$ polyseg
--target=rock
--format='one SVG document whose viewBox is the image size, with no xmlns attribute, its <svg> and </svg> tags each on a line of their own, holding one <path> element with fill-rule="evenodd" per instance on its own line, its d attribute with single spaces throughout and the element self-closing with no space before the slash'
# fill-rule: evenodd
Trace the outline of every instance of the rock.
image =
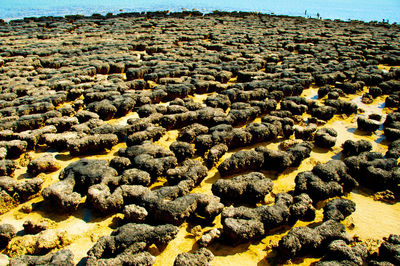
<svg viewBox="0 0 400 266">
<path fill-rule="evenodd" d="M 55 133 L 49 133 L 43 134 L 42 138 L 42 142 L 46 144 L 49 147 L 59 150 L 66 150 L 68 142 L 73 141 L 86 135 L 83 135 L 85 134 L 71 131 L 73 132 Z"/>
<path fill-rule="evenodd" d="M 215 108 L 222 108 L 223 110 L 227 110 L 231 105 L 231 101 L 230 101 L 228 96 L 226 95 L 221 94 L 217 94 L 215 95 L 211 95 L 206 98 L 205 103 L 208 106 Z"/>
<path fill-rule="evenodd" d="M 357 113 L 357 106 L 356 104 L 352 102 L 346 101 L 339 99 L 335 100 L 331 99 L 327 99 L 326 101 L 325 99 L 325 105 L 328 106 L 332 107 L 336 109 L 336 114 L 350 114 Z"/>
<path fill-rule="evenodd" d="M 314 220 L 316 215 L 315 213 L 315 209 L 312 204 L 314 203 L 308 194 L 302 193 L 302 194 L 294 196 L 293 199 L 293 204 L 290 208 L 291 216 L 292 223 L 298 221 L 296 220 L 308 221 L 312 221 Z"/>
<path fill-rule="evenodd" d="M 205 107 L 205 108 L 200 109 L 195 111 L 193 115 L 191 115 L 195 118 L 193 121 L 209 127 L 211 127 L 220 124 L 229 124 L 233 123 L 231 118 L 225 114 L 225 113 L 222 109 L 218 108 Z M 190 117 L 190 113 L 189 116 L 190 120 L 192 120 Z"/>
<path fill-rule="evenodd" d="M 137 110 L 139 117 L 144 118 L 142 117 L 147 117 L 152 114 L 156 113 L 160 110 L 157 109 L 157 105 L 147 104 L 142 106 Z M 166 113 L 166 107 L 164 111 L 160 111 L 160 113 Z"/>
<path fill-rule="evenodd" d="M 238 207 L 227 207 L 222 213 L 222 218 L 223 232 L 224 236 L 230 243 L 237 244 L 261 238 L 269 231 L 287 223 L 290 218 L 290 206 L 294 200 L 289 194 L 283 193 L 276 194 L 275 205 L 269 206 L 264 205 L 254 208 L 250 208 L 242 206 Z"/>
<path fill-rule="evenodd" d="M 155 126 L 149 126 L 143 131 L 136 132 L 131 135 L 129 135 L 126 141 L 128 147 L 129 146 L 138 145 L 145 141 L 151 140 L 156 141 L 162 137 L 165 133 L 165 129 L 163 127 Z"/>
<path fill-rule="evenodd" d="M 51 125 L 52 126 L 45 126 L 41 128 L 33 130 L 29 130 L 21 132 L 18 135 L 18 139 L 22 140 L 27 142 L 28 146 L 27 145 L 27 150 L 31 150 L 35 149 L 36 146 L 42 142 L 43 136 L 45 134 L 52 133 L 56 133 L 57 131 L 56 127 Z"/>
<path fill-rule="evenodd" d="M 101 157 L 118 143 L 125 142 L 128 147 L 109 157 L 100 175 L 94 168 L 81 180 L 78 173 L 60 180 L 45 180 L 44 205 L 66 213 L 74 212 L 82 204 L 96 213 L 108 217 L 114 213 L 122 213 L 125 206 L 135 205 L 129 212 L 140 222 L 155 224 L 202 221 L 211 224 L 223 207 L 218 196 L 195 194 L 197 184 L 206 183 L 208 190 L 218 177 L 241 175 L 254 171 L 280 171 L 285 175 L 316 163 L 315 158 L 303 162 L 313 152 L 310 143 L 283 144 L 277 152 L 276 145 L 256 145 L 278 143 L 285 139 L 294 139 L 295 125 L 306 127 L 303 138 L 321 147 L 334 147 L 333 135 L 322 131 L 306 132 L 310 124 L 326 127 L 326 121 L 334 119 L 349 121 L 362 108 L 349 99 L 360 95 L 362 102 L 384 101 L 387 115 L 384 132 L 390 146 L 386 155 L 371 153 L 371 143 L 352 143 L 343 149 L 346 167 L 333 162 L 297 176 L 294 190 L 282 197 L 276 205 L 259 202 L 257 208 L 243 201 L 246 207 L 239 208 L 240 203 L 233 203 L 239 216 L 225 218 L 226 240 L 230 229 L 238 239 L 263 239 L 265 235 L 285 232 L 299 219 L 309 221 L 316 215 L 313 205 L 321 207 L 330 199 L 340 197 L 360 184 L 371 189 L 378 197 L 393 200 L 400 198 L 400 171 L 396 141 L 400 136 L 400 79 L 400 70 L 393 66 L 388 72 L 380 67 L 400 65 L 398 26 L 385 23 L 366 23 L 279 17 L 248 12 L 202 14 L 196 10 L 175 13 L 157 12 L 109 14 L 105 15 L 28 18 L 6 22 L 0 20 L 0 141 L 8 143 L 17 140 L 27 142 L 26 148 L 15 144 L 16 154 L 10 155 L 8 147 L 0 148 L 0 177 L 1 188 L 0 193 L 1 213 L 15 209 L 17 219 L 40 206 L 30 201 L 19 206 L 23 200 L 41 189 L 39 179 L 25 178 L 26 152 L 34 150 L 73 151 L 69 157 L 100 152 Z M 155 262 L 154 254 L 162 253 L 149 243 L 138 242 L 128 247 L 122 244 L 118 253 L 109 255 L 107 246 L 101 258 L 89 257 L 86 264 L 129 265 L 148 265 Z M 340 243 L 312 255 L 318 257 L 324 256 L 325 263 L 348 264 L 360 263 L 345 256 L 358 256 L 356 251 Z M 36 235 L 26 235 L 23 242 L 11 254 L 17 256 L 17 251 L 32 248 L 33 253 L 43 255 L 63 247 L 49 245 L 36 251 Z M 175 129 L 179 136 L 177 140 L 186 144 L 161 148 L 154 144 L 162 137 L 169 145 L 176 140 L 174 134 L 164 135 L 166 129 Z M 48 264 L 53 262 L 30 259 L 25 263 Z M 366 119 L 382 122 L 382 118 L 365 115 Z M 319 221 L 307 223 L 309 228 L 318 227 Z M 216 165 L 221 173 L 206 170 Z M 104 134 L 115 135 L 101 143 Z M 107 124 L 102 120 L 123 117 Z M 316 96 L 314 84 L 321 85 Z M 67 156 L 56 156 L 57 160 L 65 160 Z M 11 161 L 19 155 L 23 160 Z"/>
<path fill-rule="evenodd" d="M 150 265 L 154 263 L 154 257 L 145 251 L 150 245 L 154 244 L 161 248 L 165 247 L 178 233 L 178 228 L 170 224 L 155 226 L 144 224 L 139 224 L 129 223 L 118 228 L 108 236 L 101 237 L 93 247 L 87 252 L 88 256 L 87 265 L 110 264 L 122 264 L 133 263 L 137 265 Z"/>
<path fill-rule="evenodd" d="M 302 161 L 310 156 L 311 151 L 313 147 L 312 143 L 308 142 L 302 142 L 298 144 L 297 144 L 292 147 L 288 148 L 286 152 L 290 154 L 292 161 L 291 167 L 292 166 L 299 166 Z"/>
<path fill-rule="evenodd" d="M 145 171 L 139 169 L 133 168 L 129 169 L 128 169 L 123 172 L 119 181 L 119 184 L 124 185 L 124 184 L 129 185 L 139 185 L 148 186 L 151 182 L 151 177 L 149 173 Z"/>
<path fill-rule="evenodd" d="M 64 132 L 70 130 L 72 126 L 79 124 L 79 121 L 77 117 L 53 117 L 55 118 L 50 118 L 45 121 L 45 125 L 50 126 L 52 126 L 51 125 L 56 127 L 58 133 Z"/>
<path fill-rule="evenodd" d="M 6 176 L 1 176 L 0 179 L 0 188 L 1 188 L 7 192 L 10 196 L 16 197 L 17 200 L 22 202 L 27 200 L 32 196 L 36 194 L 41 190 L 43 182 L 45 182 L 40 178 L 38 177 L 30 179 L 26 179 L 22 181 L 18 181 L 10 177 Z"/>
<path fill-rule="evenodd" d="M 221 175 L 222 176 L 231 175 L 237 173 L 244 172 L 242 171 L 256 170 L 260 169 L 264 162 L 264 158 L 263 154 L 253 150 L 249 150 L 247 151 L 240 151 L 235 153 L 229 158 L 225 160 L 219 165 L 218 169 Z"/>
<path fill-rule="evenodd" d="M 114 158 L 110 160 L 109 166 L 117 170 L 118 173 L 120 174 L 126 170 L 130 168 L 131 168 L 132 165 L 130 160 L 128 159 L 130 158 L 122 157 L 117 156 L 119 157 L 114 157 Z"/>
<path fill-rule="evenodd" d="M 186 252 L 178 254 L 174 262 L 174 266 L 180 266 L 189 265 L 193 266 L 212 265 L 209 263 L 213 260 L 214 256 L 213 253 L 209 250 L 205 248 L 200 248 L 200 249 L 193 253 L 188 253 Z"/>
<path fill-rule="evenodd" d="M 230 240 L 232 244 L 237 244 L 254 240 L 260 238 L 265 235 L 265 231 L 263 223 L 261 221 L 255 220 L 240 219 L 226 218 L 223 223 L 224 228 L 223 232 L 225 237 Z"/>
<path fill-rule="evenodd" d="M 396 196 L 393 191 L 389 190 L 384 190 L 386 191 L 380 191 L 374 194 L 373 197 L 374 200 L 377 200 L 391 204 L 395 204 L 396 200 Z"/>
<path fill-rule="evenodd" d="M 114 184 L 107 185 L 103 183 L 90 186 L 87 193 L 87 201 L 92 205 L 94 209 L 104 214 L 111 214 L 121 210 L 123 207 L 124 201 L 123 192 L 120 187 L 114 190 Z"/>
<path fill-rule="evenodd" d="M 201 183 L 202 180 L 207 176 L 208 172 L 207 167 L 203 166 L 201 162 L 196 160 L 187 160 L 183 162 L 181 166 L 176 168 L 167 170 L 166 175 L 169 184 L 179 184 L 180 182 L 184 180 L 188 180 L 193 182 L 193 188 Z"/>
<path fill-rule="evenodd" d="M 316 133 L 317 127 L 315 124 L 311 124 L 305 127 L 295 127 L 295 135 L 296 139 L 309 140 L 313 140 L 314 136 L 315 131 Z"/>
<path fill-rule="evenodd" d="M 16 236 L 17 231 L 15 227 L 13 225 L 9 224 L 1 224 L 0 227 L 0 248 L 2 249 L 6 247 L 12 238 Z"/>
<path fill-rule="evenodd" d="M 185 98 L 189 95 L 193 94 L 194 90 L 195 89 L 193 85 L 189 84 L 167 84 L 165 88 L 165 92 L 166 91 L 168 95 L 165 98 L 166 101 L 172 100 L 176 98 Z"/>
<path fill-rule="evenodd" d="M 272 111 L 276 110 L 277 104 L 277 103 L 275 100 L 271 99 L 267 99 L 263 100 L 259 100 L 261 101 L 255 100 L 249 102 L 251 106 L 260 109 L 260 114 L 266 114 Z"/>
<path fill-rule="evenodd" d="M 288 110 L 294 115 L 300 115 L 307 111 L 308 107 L 306 105 L 298 104 L 293 101 L 289 100 L 283 100 L 281 103 L 281 110 Z"/>
<path fill-rule="evenodd" d="M 340 95 L 339 92 L 335 91 L 331 91 L 333 92 L 329 92 L 327 96 L 328 96 L 328 99 L 338 99 Z"/>
<path fill-rule="evenodd" d="M 102 151 L 106 149 L 110 149 L 118 143 L 118 137 L 114 134 L 97 134 L 93 135 L 87 136 L 80 138 L 67 140 L 67 148 L 72 155 L 77 155 L 81 154 L 94 153 Z"/>
<path fill-rule="evenodd" d="M 400 140 L 396 140 L 389 144 L 388 150 L 385 155 L 385 157 L 390 158 L 398 159 L 400 156 Z"/>
<path fill-rule="evenodd" d="M 238 127 L 238 126 L 242 126 L 255 119 L 260 113 L 260 112 L 259 108 L 252 107 L 250 104 L 242 106 L 238 106 L 235 109 L 236 106 L 232 105 L 230 110 L 228 114 L 228 118 L 232 121 L 231 125 Z"/>
<path fill-rule="evenodd" d="M 373 98 L 369 93 L 365 93 L 363 94 L 361 99 L 362 103 L 367 104 L 371 104 L 373 102 Z"/>
<path fill-rule="evenodd" d="M 320 106 L 318 107 L 317 107 L 310 109 L 310 114 L 314 117 L 318 119 L 327 121 L 333 118 L 337 111 L 337 109 L 331 106 Z"/>
<path fill-rule="evenodd" d="M 373 132 L 377 130 L 381 126 L 380 119 L 380 117 L 378 120 L 370 118 L 371 117 L 367 118 L 359 116 L 357 120 L 358 128 L 360 130 L 364 131 Z"/>
<path fill-rule="evenodd" d="M 75 184 L 72 179 L 62 181 L 58 182 L 44 189 L 42 193 L 43 198 L 47 201 L 53 201 L 55 205 L 64 210 L 69 211 L 74 211 L 77 207 L 81 200 L 81 197 L 79 193 L 72 191 Z"/>
<path fill-rule="evenodd" d="M 1 147 L 0 150 L 0 160 L 2 160 L 2 161 L 6 158 L 7 154 L 7 149 L 5 147 Z"/>
<path fill-rule="evenodd" d="M 318 98 L 322 98 L 327 95 L 331 93 L 336 93 L 340 95 L 343 95 L 344 93 L 341 89 L 332 87 L 328 85 L 324 85 L 326 86 L 321 86 L 318 90 Z"/>
<path fill-rule="evenodd" d="M 400 237 L 399 235 L 391 234 L 388 238 L 384 239 L 385 241 L 380 245 L 379 250 L 379 256 L 378 254 L 377 258 L 374 258 L 369 262 L 373 265 L 392 265 L 390 264 L 397 265 L 400 261 L 400 254 L 399 250 L 400 244 Z"/>
<path fill-rule="evenodd" d="M 346 82 L 341 83 L 337 83 L 334 85 L 341 89 L 346 93 L 349 94 L 353 94 L 357 92 L 358 91 L 362 90 L 365 83 L 361 81 L 358 81 L 354 83 Z"/>
<path fill-rule="evenodd" d="M 48 173 L 56 171 L 60 168 L 60 164 L 57 161 L 52 155 L 48 154 L 38 158 L 32 161 L 28 164 L 27 171 L 35 175 L 42 173 Z"/>
<path fill-rule="evenodd" d="M 177 165 L 177 160 L 175 156 L 168 156 L 159 158 L 155 158 L 152 156 L 148 154 L 143 154 L 136 156 L 134 159 L 134 166 L 142 170 L 147 172 L 152 176 L 152 180 L 155 180 L 156 178 L 165 174 L 168 169 L 172 168 Z"/>
<path fill-rule="evenodd" d="M 384 123 L 384 133 L 387 139 L 392 140 L 396 140 L 400 138 L 400 113 L 396 112 L 395 112 L 388 114 Z"/>
<path fill-rule="evenodd" d="M 76 191 L 85 191 L 89 186 L 103 182 L 107 182 L 113 179 L 117 174 L 116 170 L 108 166 L 108 162 L 104 160 L 95 160 L 81 159 L 77 161 L 70 164 L 60 172 L 59 179 L 61 180 L 74 179 L 78 187 Z"/>
<path fill-rule="evenodd" d="M 219 160 L 228 150 L 228 146 L 224 144 L 218 144 L 214 146 L 206 153 L 205 158 L 205 162 L 208 168 L 212 168 Z"/>
<path fill-rule="evenodd" d="M 62 230 L 56 229 L 47 229 L 35 235 L 30 235 L 18 236 L 12 239 L 6 249 L 6 253 L 11 257 L 21 256 L 26 254 L 31 255 L 37 255 L 45 253 L 57 248 L 61 248 L 69 244 L 70 244 L 70 240 L 67 236 L 66 232 Z"/>
<path fill-rule="evenodd" d="M 32 130 L 37 129 L 41 127 L 44 121 L 44 117 L 40 114 L 32 114 L 30 115 L 24 115 L 14 122 L 14 127 L 15 127 L 14 131 L 19 132 L 25 131 L 28 130 Z"/>
<path fill-rule="evenodd" d="M 306 227 L 295 227 L 289 231 L 287 235 L 283 236 L 279 243 L 277 249 L 281 257 L 285 259 L 285 260 L 304 255 L 311 254 L 325 250 L 330 243 L 336 240 L 342 240 L 346 242 L 350 242 L 350 237 L 346 233 L 344 225 L 332 220 L 329 220 L 318 226 L 314 228 Z"/>
<path fill-rule="evenodd" d="M 263 174 L 259 172 L 253 172 L 248 174 L 236 176 L 229 180 L 220 179 L 215 182 L 212 186 L 212 190 L 213 194 L 221 198 L 222 202 L 233 202 L 240 203 L 247 202 L 245 203 L 255 204 L 259 202 L 259 201 L 263 201 L 265 196 L 272 190 L 273 184 L 272 180 L 268 178 Z"/>
<path fill-rule="evenodd" d="M 354 141 L 352 140 L 347 140 L 343 143 L 342 148 L 343 146 L 343 151 L 342 151 L 345 156 L 356 156 L 363 152 L 370 152 L 368 151 L 372 150 L 372 144 L 369 142 L 365 140 Z"/>
<path fill-rule="evenodd" d="M 125 205 L 125 206 L 123 211 L 125 220 L 130 223 L 139 223 L 144 222 L 148 214 L 147 210 L 145 208 L 138 206 L 134 204 L 129 204 L 131 205 Z"/>
<path fill-rule="evenodd" d="M 125 64 L 121 62 L 114 62 L 110 63 L 110 68 L 109 73 L 123 73 L 125 69 Z"/>
<path fill-rule="evenodd" d="M 171 223 L 177 225 L 183 223 L 186 219 L 192 215 L 198 215 L 199 217 L 203 217 L 203 220 L 208 221 L 212 221 L 217 215 L 221 213 L 224 205 L 219 202 L 219 198 L 211 195 L 199 194 L 189 194 L 184 196 L 176 198 L 175 200 L 168 200 L 158 201 L 156 205 L 149 211 L 151 219 L 158 221 L 161 221 L 165 223 Z"/>
<path fill-rule="evenodd" d="M 132 129 L 128 126 L 120 125 L 111 125 L 106 123 L 102 123 L 98 126 L 96 126 L 88 130 L 82 128 L 82 132 L 86 132 L 86 134 L 91 135 L 95 135 L 100 134 L 98 135 L 114 134 L 118 137 L 118 141 L 122 141 L 125 139 L 126 135 L 130 134 L 131 130 Z"/>
<path fill-rule="evenodd" d="M 60 112 L 62 116 L 67 116 L 67 117 L 71 116 L 75 114 L 75 111 L 71 104 L 64 104 L 66 105 L 62 105 L 64 106 L 56 110 Z"/>
<path fill-rule="evenodd" d="M 362 244 L 356 245 L 351 247 L 347 245 L 345 241 L 341 240 L 336 240 L 331 242 L 328 246 L 325 254 L 321 261 L 317 262 L 315 265 L 321 266 L 326 265 L 326 266 L 331 265 L 364 265 L 365 261 L 367 257 L 367 247 Z"/>
<path fill-rule="evenodd" d="M 117 182 L 117 171 L 114 169 L 108 166 L 108 162 L 103 160 L 92 160 L 82 159 L 69 165 L 61 171 L 59 177 L 60 181 L 53 184 L 43 190 L 42 195 L 44 199 L 54 201 L 54 204 L 60 208 L 67 211 L 72 211 L 77 208 L 82 196 L 86 194 L 90 186 L 104 182 L 105 184 Z"/>
<path fill-rule="evenodd" d="M 286 139 L 288 140 L 284 140 L 279 143 L 279 149 L 283 151 L 287 151 L 290 148 L 294 146 L 303 142 L 302 140 L 296 139 L 292 140 L 294 139 Z"/>
<path fill-rule="evenodd" d="M 275 139 L 281 132 L 281 125 L 264 123 L 249 123 L 246 127 L 246 131 L 250 133 L 252 137 L 251 139 L 252 143 L 255 143 L 267 141 Z"/>
<path fill-rule="evenodd" d="M 254 79 L 254 80 L 258 79 L 255 77 L 265 75 L 265 73 L 261 72 L 243 71 L 239 71 L 238 74 L 238 81 L 242 82 L 246 82 L 251 81 Z"/>
<path fill-rule="evenodd" d="M 23 224 L 25 234 L 37 234 L 49 228 L 49 222 L 45 220 L 40 221 L 39 223 L 35 223 L 31 220 L 26 220 Z"/>
<path fill-rule="evenodd" d="M 344 161 L 348 168 L 350 173 L 360 184 L 369 188 L 375 191 L 391 190 L 396 193 L 400 192 L 399 191 L 400 177 L 399 169 L 397 165 L 396 159 L 392 158 L 385 159 L 381 154 L 372 152 L 364 152 L 357 156 L 347 157 Z"/>
<path fill-rule="evenodd" d="M 332 197 L 341 195 L 357 186 L 358 182 L 353 177 L 349 175 L 347 167 L 341 160 L 332 160 L 324 164 L 316 165 L 311 172 L 302 172 L 297 175 L 295 181 L 296 185 L 295 190 L 295 194 L 307 193 L 315 202 Z"/>
<path fill-rule="evenodd" d="M 219 229 L 215 228 L 214 228 L 209 231 L 203 234 L 199 240 L 198 240 L 197 244 L 202 247 L 206 247 L 212 244 L 216 239 L 220 238 L 221 234 L 221 232 Z"/>
<path fill-rule="evenodd" d="M 25 153 L 28 145 L 26 141 L 16 140 L 13 140 L 9 141 L 0 141 L 0 147 L 3 147 L 7 149 L 7 158 L 9 158 L 13 159 L 17 158 L 24 153 Z"/>
<path fill-rule="evenodd" d="M 11 160 L 5 159 L 7 160 L 1 160 L 0 163 L 0 176 L 9 176 L 13 174 L 17 166 L 16 162 Z"/>
<path fill-rule="evenodd" d="M 178 160 L 178 162 L 188 159 L 194 156 L 195 152 L 195 150 L 192 144 L 185 142 L 180 141 L 176 141 L 172 143 L 169 148 L 175 155 L 175 156 Z"/>
<path fill-rule="evenodd" d="M 70 266 L 74 265 L 74 256 L 70 250 L 68 249 L 62 249 L 54 253 L 50 253 L 46 255 L 40 256 L 25 255 L 15 258 L 11 258 L 9 266 L 28 265 L 36 266 L 43 265 L 66 266 Z"/>
<path fill-rule="evenodd" d="M 87 199 L 95 209 L 105 214 L 110 214 L 121 210 L 125 204 L 134 204 L 145 209 L 148 214 L 148 220 L 164 223 L 182 224 L 189 216 L 196 215 L 207 221 L 211 221 L 222 211 L 223 205 L 219 202 L 219 198 L 211 195 L 195 194 L 186 195 L 207 175 L 207 168 L 198 161 L 187 160 L 183 163 L 181 167 L 170 169 L 166 172 L 169 183 L 177 185 L 169 186 L 164 186 L 153 191 L 140 185 L 128 185 L 123 183 L 132 183 L 130 179 L 130 175 L 119 177 L 109 177 L 105 179 L 100 183 L 90 186 L 87 193 Z M 68 185 L 70 190 L 72 185 Z"/>
<path fill-rule="evenodd" d="M 255 150 L 263 154 L 264 160 L 263 169 L 268 170 L 283 171 L 290 167 L 300 165 L 301 161 L 308 157 L 309 157 L 312 148 L 312 144 L 307 142 L 302 142 L 287 149 L 287 151 L 279 151 L 267 149 L 264 147 L 257 147 Z"/>
<path fill-rule="evenodd" d="M 398 94 L 393 94 L 386 97 L 385 102 L 385 106 L 388 107 L 398 107 L 400 104 L 400 99 Z"/>
<path fill-rule="evenodd" d="M 107 100 L 102 100 L 102 101 L 90 103 L 87 107 L 89 111 L 93 112 L 98 114 L 100 119 L 104 120 L 108 120 L 114 117 L 118 110 L 112 103 L 111 101 Z"/>
<path fill-rule="evenodd" d="M 382 92 L 381 88 L 380 88 L 376 86 L 373 86 L 369 88 L 369 93 L 374 99 L 376 98 L 382 94 Z"/>
<path fill-rule="evenodd" d="M 330 148 L 334 146 L 336 142 L 337 135 L 337 131 L 335 129 L 331 128 L 322 128 L 318 130 L 317 131 L 314 136 L 314 139 L 316 146 L 323 148 Z"/>
<path fill-rule="evenodd" d="M 119 155 L 125 157 L 129 158 L 133 164 L 133 166 L 141 170 L 148 172 L 151 176 L 153 180 L 162 175 L 166 173 L 167 170 L 176 166 L 177 164 L 177 159 L 171 151 L 166 149 L 161 146 L 153 144 L 150 142 L 144 142 L 143 144 L 131 146 L 124 149 L 119 149 Z"/>
<path fill-rule="evenodd" d="M 238 128 L 233 128 L 231 132 L 228 135 L 226 139 L 228 147 L 231 148 L 243 147 L 247 145 L 251 144 L 252 140 L 252 136 L 246 129 Z M 230 139 L 230 143 L 229 141 Z"/>
<path fill-rule="evenodd" d="M 79 123 L 83 123 L 88 121 L 92 119 L 99 119 L 100 117 L 99 115 L 93 112 L 85 110 L 79 110 L 75 115 L 75 117 L 77 117 L 79 121 Z"/>
<path fill-rule="evenodd" d="M 213 142 L 214 143 L 225 143 L 229 142 L 229 134 L 232 132 L 233 128 L 231 125 L 225 124 L 221 124 L 210 128 L 209 131 L 210 136 L 211 134 L 211 138 Z"/>
<path fill-rule="evenodd" d="M 352 213 L 356 210 L 356 206 L 354 202 L 350 200 L 344 199 L 333 199 L 326 204 L 324 208 L 324 221 L 330 220 L 334 220 L 338 222 L 342 221 L 343 220 Z"/>
</svg>

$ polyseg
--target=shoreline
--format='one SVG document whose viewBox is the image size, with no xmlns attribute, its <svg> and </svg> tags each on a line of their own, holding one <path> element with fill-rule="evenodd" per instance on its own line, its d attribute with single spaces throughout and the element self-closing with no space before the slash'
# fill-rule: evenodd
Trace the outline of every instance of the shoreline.
<svg viewBox="0 0 400 266">
<path fill-rule="evenodd" d="M 165 17 L 178 18 L 194 16 L 199 17 L 213 17 L 224 16 L 243 17 L 248 16 L 271 17 L 275 17 L 318 20 L 333 21 L 348 23 L 355 23 L 355 22 L 373 25 L 400 25 L 396 22 L 391 23 L 384 19 L 381 21 L 376 20 L 366 21 L 355 19 L 349 19 L 345 20 L 341 19 L 335 19 L 305 16 L 299 16 L 280 14 L 276 14 L 273 12 L 266 13 L 255 11 L 231 11 L 215 10 L 207 12 L 204 12 L 194 9 L 190 11 L 182 7 L 182 11 L 159 10 L 157 11 L 142 11 L 126 12 L 122 11 L 115 14 L 111 12 L 101 12 L 107 14 L 93 13 L 90 15 L 74 14 L 55 16 L 31 16 L 20 18 L 0 18 L 0 23 L 10 24 L 25 21 L 33 21 L 37 22 L 44 21 L 59 21 L 73 19 L 102 19 L 121 18 L 144 17 L 152 18 L 157 16 L 158 18 Z"/>
</svg>

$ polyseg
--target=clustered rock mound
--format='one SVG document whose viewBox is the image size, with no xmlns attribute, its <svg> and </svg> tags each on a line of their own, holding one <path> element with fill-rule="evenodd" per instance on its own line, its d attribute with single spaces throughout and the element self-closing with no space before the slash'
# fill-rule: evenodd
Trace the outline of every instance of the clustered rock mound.
<svg viewBox="0 0 400 266">
<path fill-rule="evenodd" d="M 157 247 L 162 248 L 166 246 L 175 237 L 178 232 L 178 228 L 172 225 L 168 225 L 152 226 L 144 224 L 139 224 L 129 223 L 120 227 L 109 236 L 101 237 L 93 247 L 88 252 L 88 256 L 87 265 L 123 265 L 127 264 L 140 265 L 152 265 L 156 259 L 150 253 L 146 251 L 150 245 L 155 244 Z"/>
<path fill-rule="evenodd" d="M 205 14 L 184 11 L 176 13 L 160 12 L 108 14 L 103 15 L 29 18 L 0 23 L 0 92 L 0 214 L 41 193 L 45 202 L 64 213 L 71 214 L 84 205 L 102 216 L 123 213 L 123 223 L 109 236 L 101 237 L 87 253 L 87 265 L 120 264 L 151 265 L 156 261 L 149 246 L 156 245 L 160 251 L 178 234 L 178 226 L 186 221 L 212 224 L 217 216 L 221 215 L 222 228 L 214 228 L 204 233 L 196 243 L 203 248 L 178 254 L 173 265 L 208 265 L 214 256 L 208 248 L 216 241 L 239 244 L 259 240 L 277 230 L 289 230 L 276 247 L 278 256 L 289 259 L 308 254 L 322 258 L 318 265 L 399 264 L 399 236 L 392 235 L 382 243 L 377 254 L 368 255 L 366 245 L 354 243 L 340 222 L 356 210 L 355 203 L 342 197 L 358 186 L 364 186 L 397 201 L 400 197 L 400 175 L 397 161 L 400 156 L 400 71 L 397 67 L 384 72 L 378 65 L 400 65 L 398 26 L 385 23 L 348 22 L 274 16 L 242 12 Z M 22 236 L 9 224 L 0 224 L 0 244 L 11 258 L 10 265 L 73 265 L 74 258 L 64 234 L 44 225 L 26 221 Z M 391 141 L 385 155 L 373 151 L 370 142 L 348 140 L 342 145 L 343 160 L 332 160 L 296 175 L 294 190 L 272 194 L 274 182 L 264 172 L 286 173 L 294 170 L 317 149 L 327 150 L 335 147 L 339 131 L 324 124 L 333 118 L 355 116 L 358 130 L 369 135 L 382 129 L 387 140 Z M 377 114 L 362 114 L 356 104 L 344 97 L 362 93 L 362 103 L 370 103 L 379 97 L 385 96 L 385 106 L 393 109 L 385 117 Z M 193 193 L 193 189 L 201 184 L 215 166 L 221 178 L 212 183 L 210 194 Z M 42 174 L 58 171 L 65 154 L 81 158 L 60 170 L 58 180 L 48 185 Z M 317 206 L 323 206 L 323 222 L 301 227 L 292 227 L 298 221 L 315 221 Z M 87 155 L 106 154 L 119 143 L 126 143 L 107 160 L 83 158 Z M 313 84 L 319 86 L 317 98 L 308 99 L 299 95 Z M 50 152 L 34 160 L 25 159 L 37 150 Z M 27 175 L 15 176 L 15 170 L 27 166 Z M 281 142 L 280 149 L 268 149 L 265 144 Z M 264 199 L 269 193 L 275 202 L 267 205 Z M 150 187 L 162 179 L 164 184 Z M 168 132 L 177 130 L 177 138 Z M 203 100 L 191 97 L 201 95 Z M 161 139 L 169 145 L 162 146 Z"/>
</svg>

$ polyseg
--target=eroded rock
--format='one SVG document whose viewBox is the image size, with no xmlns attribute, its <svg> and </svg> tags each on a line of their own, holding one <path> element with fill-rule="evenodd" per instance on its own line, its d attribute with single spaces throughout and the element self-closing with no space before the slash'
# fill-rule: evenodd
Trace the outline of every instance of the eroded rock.
<svg viewBox="0 0 400 266">
<path fill-rule="evenodd" d="M 248 174 L 236 176 L 229 180 L 221 179 L 218 180 L 213 184 L 212 189 L 213 194 L 221 198 L 222 202 L 234 202 L 241 203 L 246 202 L 252 204 L 256 203 L 263 200 L 266 195 L 272 190 L 273 184 L 272 180 L 268 178 L 263 174 L 259 172 L 253 172 Z"/>
</svg>

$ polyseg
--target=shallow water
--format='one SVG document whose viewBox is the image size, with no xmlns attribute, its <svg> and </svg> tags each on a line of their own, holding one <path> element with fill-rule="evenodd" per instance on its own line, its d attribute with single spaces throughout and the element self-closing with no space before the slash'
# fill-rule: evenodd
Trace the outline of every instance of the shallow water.
<svg viewBox="0 0 400 266">
<path fill-rule="evenodd" d="M 319 14 L 323 19 L 330 19 L 376 21 L 389 20 L 390 23 L 396 22 L 400 23 L 400 1 L 396 0 L 355 0 L 351 1 L 341 0 L 285 0 L 281 1 L 267 0 L 252 0 L 242 1 L 238 0 L 228 1 L 192 0 L 193 1 L 177 0 L 174 1 L 158 0 L 151 1 L 141 0 L 132 1 L 128 0 L 113 0 L 115 1 L 101 0 L 96 1 L 88 0 L 67 0 L 63 1 L 41 0 L 2 0 L 0 7 L 0 18 L 7 19 L 14 19 L 33 16 L 62 16 L 70 14 L 75 14 L 90 15 L 94 13 L 99 13 L 104 15 L 109 12 L 115 13 L 128 12 L 154 11 L 161 10 L 180 11 L 185 9 L 190 10 L 195 9 L 206 13 L 214 10 L 235 11 L 253 11 L 265 13 L 270 13 L 295 16 L 315 17 Z"/>
</svg>

